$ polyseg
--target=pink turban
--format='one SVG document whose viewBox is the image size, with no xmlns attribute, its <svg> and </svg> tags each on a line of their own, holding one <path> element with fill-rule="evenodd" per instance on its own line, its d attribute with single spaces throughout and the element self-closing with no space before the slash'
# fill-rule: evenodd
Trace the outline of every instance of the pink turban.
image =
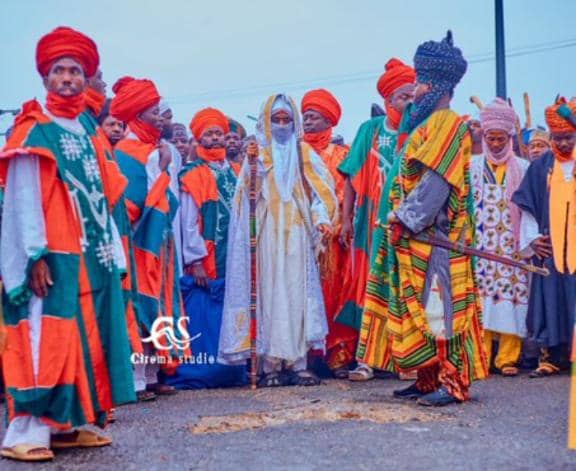
<svg viewBox="0 0 576 471">
<path fill-rule="evenodd" d="M 516 114 L 513 108 L 506 101 L 501 98 L 496 98 L 493 102 L 485 106 L 480 112 L 480 120 L 483 131 L 494 130 L 501 130 L 506 132 L 511 135 L 514 133 L 516 122 Z"/>
</svg>

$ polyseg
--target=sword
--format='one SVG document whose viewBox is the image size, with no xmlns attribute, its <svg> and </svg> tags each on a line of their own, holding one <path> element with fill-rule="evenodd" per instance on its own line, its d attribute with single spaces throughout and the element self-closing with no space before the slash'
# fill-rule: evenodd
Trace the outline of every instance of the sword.
<svg viewBox="0 0 576 471">
<path fill-rule="evenodd" d="M 512 266 L 542 276 L 549 276 L 550 272 L 546 267 L 539 267 L 530 263 L 523 262 L 518 259 L 498 255 L 494 253 L 484 251 L 468 246 L 463 243 L 459 242 L 454 243 L 447 239 L 436 236 L 438 235 L 422 234 L 414 234 L 410 233 L 410 238 L 416 241 L 429 245 L 447 249 L 467 255 L 478 257 L 506 265 Z M 389 228 L 388 224 L 382 226 Z"/>
</svg>

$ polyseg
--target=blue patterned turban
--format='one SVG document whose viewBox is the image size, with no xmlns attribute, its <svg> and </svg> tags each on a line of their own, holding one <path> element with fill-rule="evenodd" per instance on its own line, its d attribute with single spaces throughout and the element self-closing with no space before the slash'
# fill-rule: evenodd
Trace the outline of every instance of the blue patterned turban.
<svg viewBox="0 0 576 471">
<path fill-rule="evenodd" d="M 439 100 L 445 95 L 452 92 L 464 75 L 467 69 L 467 62 L 464 58 L 460 49 L 453 45 L 452 32 L 448 31 L 446 36 L 441 42 L 431 41 L 425 42 L 418 47 L 414 57 L 414 64 L 418 82 L 432 84 L 430 92 L 417 98 L 411 111 L 409 128 L 413 129 L 431 114 L 436 107 Z"/>
</svg>

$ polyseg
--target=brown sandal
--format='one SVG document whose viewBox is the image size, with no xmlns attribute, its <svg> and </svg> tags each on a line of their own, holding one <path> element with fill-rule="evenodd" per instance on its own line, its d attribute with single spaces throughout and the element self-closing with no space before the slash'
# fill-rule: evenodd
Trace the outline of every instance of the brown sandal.
<svg viewBox="0 0 576 471">
<path fill-rule="evenodd" d="M 176 395 L 178 392 L 178 390 L 172 386 L 166 384 L 156 383 L 155 384 L 151 384 L 146 387 L 147 391 L 150 391 L 154 393 L 159 396 L 162 395 Z"/>
<path fill-rule="evenodd" d="M 154 392 L 150 391 L 143 390 L 141 391 L 137 391 L 136 393 L 138 402 L 145 402 L 154 401 L 157 399 L 157 395 Z"/>
<path fill-rule="evenodd" d="M 512 365 L 504 365 L 500 370 L 500 374 L 505 377 L 514 377 L 518 375 L 519 374 L 519 370 L 516 366 Z"/>
<path fill-rule="evenodd" d="M 0 456 L 9 459 L 25 462 L 31 462 L 50 461 L 54 459 L 54 453 L 48 448 L 41 446 L 29 444 L 19 444 L 12 447 L 5 447 L 0 450 Z"/>
<path fill-rule="evenodd" d="M 81 448 L 88 448 L 108 446 L 112 443 L 112 439 L 88 430 L 77 430 L 71 433 L 54 434 L 51 438 L 51 448 L 56 449 Z"/>
<path fill-rule="evenodd" d="M 539 367 L 530 373 L 529 376 L 531 378 L 538 378 L 556 375 L 560 372 L 560 368 L 550 363 L 544 362 L 539 365 Z"/>
</svg>

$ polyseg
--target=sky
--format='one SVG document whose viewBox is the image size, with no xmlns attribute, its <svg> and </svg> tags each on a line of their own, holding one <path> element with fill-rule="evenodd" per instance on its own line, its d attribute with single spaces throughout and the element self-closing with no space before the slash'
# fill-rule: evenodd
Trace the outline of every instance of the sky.
<svg viewBox="0 0 576 471">
<path fill-rule="evenodd" d="M 418 44 L 431 39 L 441 40 L 448 29 L 452 30 L 455 42 L 469 62 L 468 71 L 456 90 L 452 108 L 463 114 L 477 114 L 477 109 L 468 101 L 472 94 L 489 103 L 495 96 L 494 33 L 494 0 L 413 0 L 409 2 L 385 0 L 290 0 L 285 2 L 264 0 L 201 2 L 197 0 L 141 0 L 74 2 L 59 0 L 2 0 L 0 22 L 3 40 L 1 49 L 0 109 L 18 108 L 25 101 L 35 97 L 42 101 L 45 93 L 34 63 L 35 47 L 40 36 L 61 25 L 71 26 L 91 36 L 98 44 L 102 67 L 109 95 L 114 81 L 124 75 L 152 79 L 171 104 L 176 121 L 188 124 L 196 111 L 207 106 L 216 107 L 245 125 L 250 134 L 255 124 L 246 115 L 257 116 L 262 103 L 273 93 L 286 92 L 298 102 L 307 90 L 320 87 L 329 89 L 340 101 L 344 114 L 336 131 L 351 142 L 359 125 L 369 117 L 371 103 L 382 101 L 376 90 L 376 82 L 391 56 L 411 63 Z M 522 94 L 527 91 L 531 97 L 533 121 L 544 125 L 543 110 L 558 95 L 575 96 L 576 54 L 576 0 L 504 0 L 508 93 L 524 122 Z M 13 118 L 0 115 L 0 132 L 5 131 Z"/>
</svg>

